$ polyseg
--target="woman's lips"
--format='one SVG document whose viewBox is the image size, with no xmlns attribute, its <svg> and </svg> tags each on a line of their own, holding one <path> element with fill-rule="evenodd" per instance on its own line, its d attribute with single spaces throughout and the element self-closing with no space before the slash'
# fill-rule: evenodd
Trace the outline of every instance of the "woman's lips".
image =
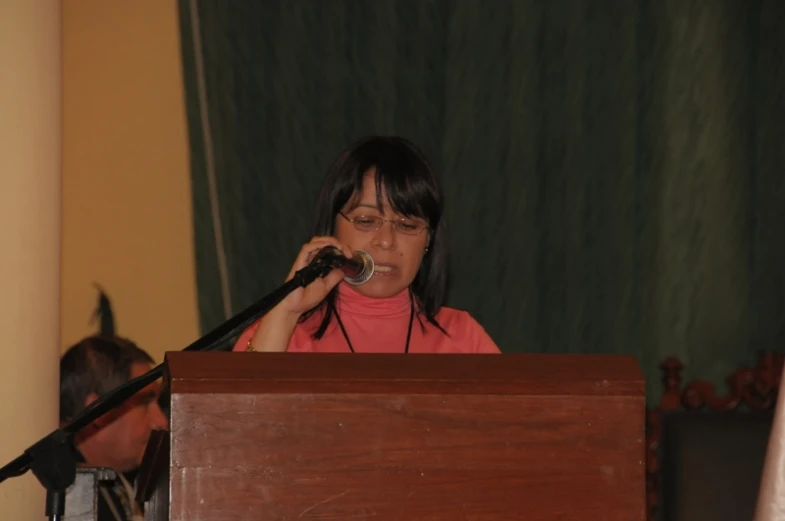
<svg viewBox="0 0 785 521">
<path fill-rule="evenodd" d="M 375 263 L 374 276 L 389 276 L 393 274 L 397 269 L 397 265 L 388 263 Z"/>
</svg>

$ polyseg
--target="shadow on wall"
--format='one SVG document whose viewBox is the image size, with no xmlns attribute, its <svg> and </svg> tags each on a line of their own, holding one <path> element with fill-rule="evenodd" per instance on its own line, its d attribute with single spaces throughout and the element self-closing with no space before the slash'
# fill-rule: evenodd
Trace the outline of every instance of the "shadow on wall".
<svg viewBox="0 0 785 521">
<path fill-rule="evenodd" d="M 114 315 L 110 298 L 99 284 L 95 283 L 93 284 L 99 292 L 97 307 L 91 319 L 90 324 L 98 323 L 98 334 L 102 336 L 112 336 L 116 334 Z"/>
</svg>

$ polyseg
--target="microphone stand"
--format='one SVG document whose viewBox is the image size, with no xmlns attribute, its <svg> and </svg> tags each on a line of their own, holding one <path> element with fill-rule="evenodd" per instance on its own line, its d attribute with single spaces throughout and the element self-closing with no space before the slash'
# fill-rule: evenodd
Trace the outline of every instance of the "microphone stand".
<svg viewBox="0 0 785 521">
<path fill-rule="evenodd" d="M 66 425 L 55 430 L 28 448 L 19 456 L 0 469 L 0 483 L 10 478 L 20 476 L 31 470 L 47 492 L 45 514 L 50 521 L 62 521 L 65 510 L 65 492 L 75 481 L 78 456 L 73 440 L 75 434 L 80 430 L 111 410 L 117 407 L 146 386 L 163 376 L 163 362 L 146 373 L 123 384 L 106 393 L 78 414 Z M 308 266 L 296 272 L 292 279 L 213 330 L 183 349 L 183 351 L 216 351 L 225 350 L 225 342 L 239 333 L 268 312 L 293 291 L 301 287 L 305 287 L 318 278 L 326 276 L 334 269 L 342 266 L 344 261 L 322 250 Z"/>
</svg>

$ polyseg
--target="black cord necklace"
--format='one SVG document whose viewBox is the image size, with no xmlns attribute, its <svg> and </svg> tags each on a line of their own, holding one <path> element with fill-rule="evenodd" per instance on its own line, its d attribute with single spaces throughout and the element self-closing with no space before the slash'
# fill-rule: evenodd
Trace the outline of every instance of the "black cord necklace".
<svg viewBox="0 0 785 521">
<path fill-rule="evenodd" d="M 414 307 L 413 298 L 410 292 L 410 314 L 408 328 L 404 353 L 409 354 L 410 340 L 412 331 L 414 315 Z M 334 309 L 334 313 L 344 337 L 351 352 L 354 353 L 356 352 L 352 344 L 336 308 Z"/>
</svg>

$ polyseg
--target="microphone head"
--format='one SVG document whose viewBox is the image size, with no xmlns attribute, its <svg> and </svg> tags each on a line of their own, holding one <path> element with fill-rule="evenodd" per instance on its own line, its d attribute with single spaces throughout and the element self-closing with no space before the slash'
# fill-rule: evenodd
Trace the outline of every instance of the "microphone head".
<svg viewBox="0 0 785 521">
<path fill-rule="evenodd" d="M 373 276 L 375 269 L 375 265 L 373 259 L 370 254 L 363 250 L 354 250 L 354 256 L 360 259 L 362 263 L 362 268 L 356 275 L 344 277 L 344 281 L 352 285 L 358 285 L 366 283 Z"/>
</svg>

